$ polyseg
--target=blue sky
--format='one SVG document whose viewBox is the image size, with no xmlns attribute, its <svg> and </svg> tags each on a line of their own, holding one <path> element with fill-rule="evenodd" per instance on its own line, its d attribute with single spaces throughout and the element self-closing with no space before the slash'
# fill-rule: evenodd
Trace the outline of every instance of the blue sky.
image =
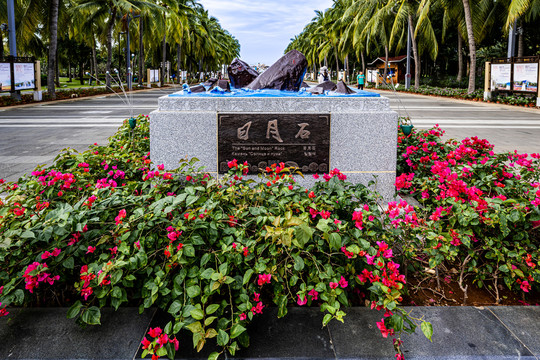
<svg viewBox="0 0 540 360">
<path fill-rule="evenodd" d="M 299 34 L 303 28 L 315 15 L 314 10 L 324 10 L 332 5 L 333 0 L 198 0 L 207 9 L 210 15 L 216 17 L 222 26 L 238 39 L 241 45 L 241 59 L 251 64 L 263 63 L 269 66 L 283 55 L 284 50 L 294 36 Z"/>
</svg>

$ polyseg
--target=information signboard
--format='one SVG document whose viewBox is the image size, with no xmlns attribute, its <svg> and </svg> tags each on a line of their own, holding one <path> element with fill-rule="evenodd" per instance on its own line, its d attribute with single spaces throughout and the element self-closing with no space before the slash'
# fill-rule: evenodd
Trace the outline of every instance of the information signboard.
<svg viewBox="0 0 540 360">
<path fill-rule="evenodd" d="M 491 91 L 500 90 L 511 90 L 511 76 L 512 64 L 491 64 Z"/>
<path fill-rule="evenodd" d="M 15 90 L 35 89 L 35 76 L 34 63 L 14 63 Z"/>
<path fill-rule="evenodd" d="M 514 67 L 513 90 L 515 91 L 538 92 L 538 63 L 513 63 Z"/>
<path fill-rule="evenodd" d="M 11 80 L 10 63 L 0 63 L 0 77 L 1 91 L 10 91 L 11 89 Z"/>
</svg>

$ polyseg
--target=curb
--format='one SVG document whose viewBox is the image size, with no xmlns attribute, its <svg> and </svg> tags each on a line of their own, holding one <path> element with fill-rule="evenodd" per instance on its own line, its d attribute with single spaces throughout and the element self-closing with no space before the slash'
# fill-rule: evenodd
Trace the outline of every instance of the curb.
<svg viewBox="0 0 540 360">
<path fill-rule="evenodd" d="M 92 95 L 73 98 L 67 99 L 62 99 L 47 101 L 34 102 L 26 104 L 14 105 L 4 106 L 0 106 L 0 111 L 12 109 L 30 107 L 37 106 L 41 106 L 58 103 L 75 102 L 80 100 L 96 98 L 101 97 L 109 97 L 118 95 L 113 93 L 104 93 L 102 94 Z M 128 92 L 125 93 L 129 94 L 133 94 L 155 90 L 171 88 L 173 86 L 163 86 L 165 87 L 156 88 L 144 89 Z"/>
<path fill-rule="evenodd" d="M 401 94 L 421 97 L 442 99 L 446 100 L 460 103 L 465 104 L 476 104 L 480 106 L 489 107 L 498 107 L 510 110 L 517 110 L 538 113 L 540 109 L 539 107 L 531 107 L 533 108 L 502 104 L 492 103 L 481 101 L 476 101 L 460 99 L 456 99 L 451 97 L 446 97 L 442 96 L 413 93 L 408 92 L 396 91 L 396 93 Z M 368 91 L 381 92 L 388 92 L 395 93 L 391 90 L 381 89 L 368 89 Z"/>
<path fill-rule="evenodd" d="M 78 327 L 73 319 L 66 319 L 67 308 L 24 308 L 10 310 L 10 314 L 0 322 L 0 358 L 35 360 L 70 359 L 140 359 L 142 352 L 140 343 L 150 327 L 164 327 L 169 320 L 168 314 L 161 311 L 149 310 L 138 316 L 138 308 L 102 309 L 101 326 Z M 466 360 L 487 359 L 540 359 L 540 306 L 493 306 L 483 307 L 457 306 L 453 307 L 404 307 L 414 318 L 424 318 L 433 325 L 432 343 L 417 329 L 413 335 L 404 334 L 402 349 L 406 359 L 462 359 Z M 344 323 L 333 321 L 326 327 L 321 327 L 323 315 L 318 308 L 292 307 L 285 318 L 277 319 L 277 308 L 269 308 L 249 325 L 250 346 L 237 352 L 234 357 L 226 355 L 226 359 L 304 360 L 308 359 L 325 360 L 348 359 L 393 359 L 395 355 L 391 338 L 384 339 L 375 324 L 383 317 L 383 313 L 364 307 L 347 308 Z M 178 333 L 181 346 L 175 359 L 206 359 L 212 351 L 219 351 L 214 340 L 209 340 L 199 354 L 193 348 L 190 331 Z"/>
</svg>

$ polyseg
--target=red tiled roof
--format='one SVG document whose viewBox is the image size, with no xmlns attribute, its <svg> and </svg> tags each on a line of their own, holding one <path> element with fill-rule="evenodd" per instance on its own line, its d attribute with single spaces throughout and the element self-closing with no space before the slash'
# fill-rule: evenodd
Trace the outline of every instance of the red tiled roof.
<svg viewBox="0 0 540 360">
<path fill-rule="evenodd" d="M 388 60 L 389 63 L 396 62 L 400 62 L 407 58 L 407 55 L 400 55 L 402 56 L 393 57 L 389 57 Z M 383 62 L 384 64 L 385 58 L 383 57 L 378 57 L 378 58 L 369 64 L 370 65 L 372 65 L 379 61 Z"/>
</svg>

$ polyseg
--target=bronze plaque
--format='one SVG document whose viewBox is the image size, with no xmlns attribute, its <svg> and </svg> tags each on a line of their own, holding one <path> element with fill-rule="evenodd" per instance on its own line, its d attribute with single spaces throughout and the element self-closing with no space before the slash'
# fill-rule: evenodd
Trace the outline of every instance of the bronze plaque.
<svg viewBox="0 0 540 360">
<path fill-rule="evenodd" d="M 227 162 L 236 158 L 240 164 L 247 160 L 250 167 L 250 173 L 255 173 L 275 163 L 283 162 L 287 166 L 297 167 L 304 173 L 319 173 L 328 172 L 330 153 L 330 114 L 295 114 L 241 113 L 218 113 L 218 173 L 226 173 L 228 169 Z"/>
</svg>

